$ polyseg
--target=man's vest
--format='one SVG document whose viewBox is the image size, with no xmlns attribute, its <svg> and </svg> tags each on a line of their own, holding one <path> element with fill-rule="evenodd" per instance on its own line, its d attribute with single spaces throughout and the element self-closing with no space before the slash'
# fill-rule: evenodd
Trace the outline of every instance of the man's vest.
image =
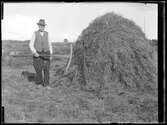
<svg viewBox="0 0 167 125">
<path fill-rule="evenodd" d="M 49 51 L 49 45 L 48 36 L 48 32 L 44 31 L 43 37 L 40 33 L 40 31 L 36 31 L 35 34 L 35 38 L 34 47 L 36 50 L 41 52 L 42 51 Z"/>
</svg>

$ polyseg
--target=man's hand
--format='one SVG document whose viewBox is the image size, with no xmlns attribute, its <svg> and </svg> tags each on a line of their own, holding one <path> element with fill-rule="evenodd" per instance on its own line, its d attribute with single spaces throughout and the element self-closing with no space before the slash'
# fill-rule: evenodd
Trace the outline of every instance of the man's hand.
<svg viewBox="0 0 167 125">
<path fill-rule="evenodd" d="M 39 57 L 39 55 L 37 52 L 35 53 L 34 54 L 35 57 Z"/>
</svg>

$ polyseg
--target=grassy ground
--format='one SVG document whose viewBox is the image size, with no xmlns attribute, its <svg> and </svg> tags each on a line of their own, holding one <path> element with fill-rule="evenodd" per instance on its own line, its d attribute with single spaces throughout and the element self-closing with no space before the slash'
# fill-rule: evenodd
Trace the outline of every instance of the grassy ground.
<svg viewBox="0 0 167 125">
<path fill-rule="evenodd" d="M 158 105 L 157 96 L 150 94 L 139 93 L 135 93 L 117 89 L 113 86 L 104 89 L 104 99 L 99 99 L 92 93 L 81 91 L 78 83 L 72 83 L 72 84 L 63 81 L 60 85 L 49 90 L 41 86 L 34 85 L 34 82 L 29 82 L 21 76 L 21 72 L 24 71 L 35 72 L 31 63 L 26 64 L 27 62 L 23 59 L 15 62 L 15 60 L 11 61 L 11 66 L 7 65 L 5 61 L 2 66 L 2 104 L 5 108 L 5 122 L 10 123 L 46 123 L 98 123 L 131 122 L 157 122 L 158 112 Z M 50 82 L 56 80 L 55 74 L 55 70 L 60 68 L 64 66 L 67 62 L 67 58 L 63 57 L 59 58 L 54 58 L 51 65 L 50 76 Z M 64 48 L 60 43 L 59 47 L 57 43 L 55 51 L 56 54 L 69 54 L 69 50 L 67 50 L 68 46 Z M 62 50 L 61 53 L 56 53 L 59 49 Z M 22 60 L 24 65 L 20 66 Z M 15 63 L 20 64 L 15 66 Z M 65 53 L 64 49 L 67 51 Z"/>
<path fill-rule="evenodd" d="M 12 68 L 8 66 L 2 66 L 2 104 L 5 108 L 5 121 L 8 123 L 14 122 L 17 123 L 30 123 L 34 122 L 41 123 L 77 123 L 92 123 L 127 122 L 157 122 L 157 98 L 153 96 L 149 95 L 145 95 L 133 93 L 124 92 L 118 91 L 115 89 L 109 89 L 104 91 L 111 94 L 107 94 L 103 100 L 100 100 L 91 93 L 80 91 L 78 85 L 74 84 L 69 87 L 65 84 L 49 90 L 41 86 L 36 86 L 33 82 L 29 82 L 21 77 L 21 71 L 26 70 L 31 72 L 35 72 L 33 68 L 30 64 L 30 66 L 25 66 L 21 68 Z M 54 75 L 54 70 L 51 70 L 51 81 L 55 79 Z"/>
</svg>

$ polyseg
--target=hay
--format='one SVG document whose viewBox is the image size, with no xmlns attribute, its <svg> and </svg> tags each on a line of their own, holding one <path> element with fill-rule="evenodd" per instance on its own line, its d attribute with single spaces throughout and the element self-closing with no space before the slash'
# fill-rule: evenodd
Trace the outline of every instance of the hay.
<svg viewBox="0 0 167 125">
<path fill-rule="evenodd" d="M 113 13 L 109 13 L 97 18 L 92 22 L 91 22 L 87 28 L 83 30 L 83 31 L 77 40 L 73 52 L 74 50 L 72 61 L 72 63 L 70 67 L 77 66 L 76 74 L 78 74 L 73 77 L 79 82 L 81 86 L 85 86 L 88 89 L 92 89 L 99 92 L 105 87 L 109 87 L 113 86 L 121 89 L 126 89 L 134 91 L 150 92 L 156 90 L 156 80 L 157 72 L 150 55 L 149 55 L 151 48 L 149 42 L 142 31 L 139 26 L 137 26 L 134 22 Z"/>
</svg>

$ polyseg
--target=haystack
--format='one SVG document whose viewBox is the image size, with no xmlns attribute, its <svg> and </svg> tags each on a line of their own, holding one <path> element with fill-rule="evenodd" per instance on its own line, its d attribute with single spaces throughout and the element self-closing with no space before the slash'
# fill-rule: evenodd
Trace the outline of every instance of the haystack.
<svg viewBox="0 0 167 125">
<path fill-rule="evenodd" d="M 151 47 L 148 40 L 145 36 L 140 27 L 135 24 L 134 22 L 120 16 L 114 13 L 109 13 L 97 18 L 85 29 L 83 31 L 77 40 L 75 45 L 74 50 L 71 67 L 76 67 L 75 81 L 77 81 L 81 86 L 85 86 L 87 89 L 92 90 L 99 92 L 107 87 L 112 88 L 127 89 L 133 91 L 148 92 L 152 92 L 156 91 L 157 87 L 157 72 L 156 67 L 151 59 L 150 53 Z"/>
</svg>

